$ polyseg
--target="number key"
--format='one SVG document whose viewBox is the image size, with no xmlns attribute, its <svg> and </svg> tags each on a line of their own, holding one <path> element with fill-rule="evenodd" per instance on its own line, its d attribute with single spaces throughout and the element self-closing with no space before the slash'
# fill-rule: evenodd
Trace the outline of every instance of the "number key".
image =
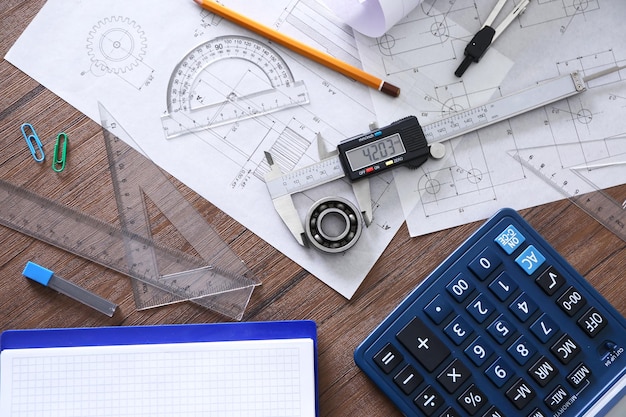
<svg viewBox="0 0 626 417">
<path fill-rule="evenodd" d="M 506 383 L 513 375 L 513 370 L 502 358 L 498 358 L 485 372 L 491 381 L 499 388 L 506 384 Z"/>
<path fill-rule="evenodd" d="M 525 322 L 533 315 L 538 308 L 536 304 L 528 294 L 529 293 L 523 293 L 511 304 L 510 304 L 509 308 L 517 317 L 520 321 Z"/>
<path fill-rule="evenodd" d="M 486 279 L 499 265 L 501 265 L 502 261 L 499 257 L 494 250 L 488 247 L 481 252 L 479 256 L 472 261 L 468 266 L 471 271 L 482 281 Z"/>
<path fill-rule="evenodd" d="M 494 352 L 489 343 L 480 337 L 477 337 L 474 341 L 470 346 L 465 349 L 465 353 L 472 361 L 476 366 L 481 366 L 491 355 Z"/>
<path fill-rule="evenodd" d="M 514 293 L 517 288 L 517 285 L 510 277 L 506 272 L 502 272 L 489 286 L 489 289 L 497 296 L 500 301 L 504 301 L 510 297 Z"/>
<path fill-rule="evenodd" d="M 456 345 L 462 344 L 473 332 L 473 330 L 461 316 L 457 316 L 444 330 L 445 332 Z"/>
<path fill-rule="evenodd" d="M 492 313 L 496 309 L 493 305 L 489 300 L 484 294 L 480 294 L 468 305 L 466 309 L 478 323 L 483 323 Z"/>
<path fill-rule="evenodd" d="M 498 318 L 487 327 L 487 330 L 499 344 L 505 343 L 508 338 L 513 334 L 514 329 L 508 322 L 502 314 Z"/>
<path fill-rule="evenodd" d="M 462 274 L 457 275 L 455 279 L 450 282 L 446 287 L 449 293 L 460 303 L 464 301 L 470 294 L 474 290 L 475 286 L 471 279 L 467 278 Z"/>
</svg>

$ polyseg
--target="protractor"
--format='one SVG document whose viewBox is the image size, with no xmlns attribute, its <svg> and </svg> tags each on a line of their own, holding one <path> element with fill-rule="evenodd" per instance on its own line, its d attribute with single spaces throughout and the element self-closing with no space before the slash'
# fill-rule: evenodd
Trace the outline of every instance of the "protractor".
<svg viewBox="0 0 626 417">
<path fill-rule="evenodd" d="M 161 117 L 165 134 L 168 139 L 188 133 L 202 130 L 278 111 L 283 109 L 308 103 L 309 97 L 304 81 L 295 81 L 291 71 L 284 59 L 273 49 L 265 43 L 249 37 L 235 35 L 217 37 L 200 45 L 186 55 L 175 68 L 169 82 L 167 94 L 167 113 Z"/>
</svg>

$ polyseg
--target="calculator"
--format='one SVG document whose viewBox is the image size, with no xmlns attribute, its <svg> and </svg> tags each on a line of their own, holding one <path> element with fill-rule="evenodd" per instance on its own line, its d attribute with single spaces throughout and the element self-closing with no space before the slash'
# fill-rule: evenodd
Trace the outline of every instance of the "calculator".
<svg viewBox="0 0 626 417">
<path fill-rule="evenodd" d="M 406 416 L 464 417 L 586 417 L 605 415 L 626 395 L 626 320 L 579 274 L 513 209 L 502 209 L 484 224 L 399 304 L 395 309 L 355 350 L 355 362 Z"/>
</svg>

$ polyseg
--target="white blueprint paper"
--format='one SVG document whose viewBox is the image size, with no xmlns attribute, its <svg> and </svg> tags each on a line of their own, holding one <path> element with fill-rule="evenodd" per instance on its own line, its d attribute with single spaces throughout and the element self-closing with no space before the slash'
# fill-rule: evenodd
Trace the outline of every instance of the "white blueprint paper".
<svg viewBox="0 0 626 417">
<path fill-rule="evenodd" d="M 354 29 L 367 36 L 374 37 L 381 36 L 393 26 L 401 19 L 411 12 L 422 0 L 320 0 L 324 4 L 346 23 Z"/>
<path fill-rule="evenodd" d="M 531 2 L 526 11 L 506 29 L 477 64 L 473 63 L 460 80 L 453 74 L 464 57 L 463 50 L 480 27 L 497 1 L 457 0 L 426 0 L 384 35 L 376 39 L 356 36 L 365 70 L 382 74 L 389 81 L 402 87 L 400 101 L 372 95 L 380 124 L 411 114 L 415 114 L 423 125 L 458 111 L 481 105 L 493 98 L 512 93 L 542 81 L 577 70 L 586 75 L 617 65 L 626 65 L 626 26 L 622 23 L 626 12 L 626 2 L 599 0 L 580 2 L 565 1 Z M 430 161 L 417 170 L 395 170 L 394 174 L 410 233 L 415 236 L 486 218 L 502 207 L 525 208 L 561 198 L 561 196 L 511 158 L 507 151 L 532 147 L 551 146 L 545 153 L 559 159 L 564 168 L 626 159 L 626 123 L 626 69 L 591 82 L 589 90 L 576 96 L 453 140 L 447 146 L 447 157 L 440 161 Z M 602 188 L 626 182 L 626 164 L 608 169 L 591 171 L 592 181 Z M 495 23 L 496 27 L 517 1 L 510 0 Z"/>
<path fill-rule="evenodd" d="M 318 158 L 314 140 L 319 131 L 331 147 L 346 138 L 367 131 L 369 122 L 375 120 L 368 88 L 265 40 L 203 10 L 191 0 L 166 0 L 156 3 L 146 0 L 106 0 L 85 2 L 80 0 L 49 0 L 7 55 L 8 60 L 95 121 L 99 123 L 98 100 L 112 114 L 154 162 L 224 211 L 347 298 L 352 296 L 404 220 L 391 175 L 373 180 L 374 222 L 363 233 L 357 244 L 344 254 L 331 255 L 300 247 L 275 211 L 262 178 L 267 167 L 263 151 L 271 151 L 289 169 L 310 164 Z M 229 0 L 226 5 L 354 64 L 359 64 L 351 29 L 341 25 L 313 0 L 258 2 Z M 166 140 L 161 116 L 168 113 L 168 93 L 180 89 L 173 73 L 185 56 L 192 67 L 185 67 L 181 72 L 196 70 L 201 82 L 192 99 L 223 107 L 224 125 Z M 238 110 L 231 105 L 258 99 L 257 91 L 272 90 L 276 77 L 307 92 L 310 103 L 291 107 L 267 101 L 268 113 L 251 118 L 237 117 Z M 186 55 L 199 46 L 223 36 L 233 37 L 233 49 L 239 42 L 268 46 L 274 53 L 266 61 L 275 66 L 270 68 L 251 63 L 243 54 L 214 62 L 203 61 L 204 54 Z M 343 180 L 295 196 L 302 220 L 312 203 L 323 197 L 338 195 L 355 201 L 350 185 Z"/>
</svg>

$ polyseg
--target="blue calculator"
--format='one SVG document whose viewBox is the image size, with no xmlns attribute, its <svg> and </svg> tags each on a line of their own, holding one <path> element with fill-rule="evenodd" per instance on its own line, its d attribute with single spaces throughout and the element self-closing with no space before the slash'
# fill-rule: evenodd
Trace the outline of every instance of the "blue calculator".
<svg viewBox="0 0 626 417">
<path fill-rule="evenodd" d="M 355 350 L 355 362 L 406 416 L 451 417 L 469 416 L 492 417 L 585 417 L 605 415 L 626 395 L 626 320 L 580 275 L 513 209 L 503 209 L 490 219 L 413 291 Z"/>
</svg>

